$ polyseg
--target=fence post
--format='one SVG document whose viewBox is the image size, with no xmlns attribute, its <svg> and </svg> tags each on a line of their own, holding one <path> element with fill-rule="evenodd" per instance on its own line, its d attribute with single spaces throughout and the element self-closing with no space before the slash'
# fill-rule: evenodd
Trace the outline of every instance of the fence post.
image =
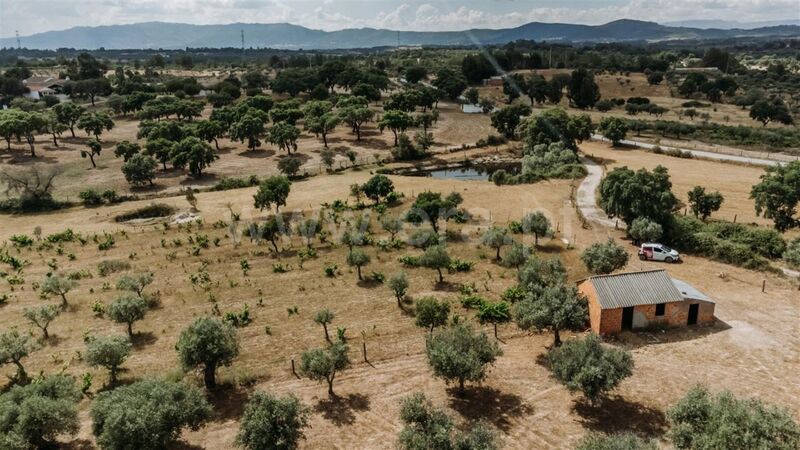
<svg viewBox="0 0 800 450">
<path fill-rule="evenodd" d="M 362 342 L 362 347 L 364 362 L 367 362 L 368 364 L 367 351 L 366 346 L 366 342 Z"/>
<path fill-rule="evenodd" d="M 762 280 L 762 287 L 761 292 L 763 293 L 765 292 L 766 280 L 764 280 L 766 279 Z"/>
<path fill-rule="evenodd" d="M 298 379 L 300 378 L 296 371 L 295 366 L 295 361 L 292 357 L 291 362 L 291 368 L 293 375 L 295 375 Z"/>
</svg>

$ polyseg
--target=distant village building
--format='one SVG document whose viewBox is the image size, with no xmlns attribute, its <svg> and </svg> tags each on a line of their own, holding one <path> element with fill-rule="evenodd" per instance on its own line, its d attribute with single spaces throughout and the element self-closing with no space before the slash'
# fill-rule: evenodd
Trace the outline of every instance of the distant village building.
<svg viewBox="0 0 800 450">
<path fill-rule="evenodd" d="M 494 76 L 483 80 L 483 85 L 486 86 L 503 86 L 504 80 L 502 76 Z"/>
<path fill-rule="evenodd" d="M 38 100 L 46 96 L 61 96 L 63 92 L 63 87 L 70 79 L 59 79 L 55 77 L 47 76 L 37 76 L 24 79 L 23 83 L 30 91 L 23 96 L 34 100 Z"/>
<path fill-rule="evenodd" d="M 676 327 L 691 325 L 706 325 L 714 323 L 715 302 L 710 298 L 687 283 L 670 277 L 664 269 L 656 270 L 596 276 L 578 282 L 578 290 L 587 297 L 592 331 L 598 334 L 615 334 L 625 330 L 642 329 L 655 326 Z"/>
</svg>

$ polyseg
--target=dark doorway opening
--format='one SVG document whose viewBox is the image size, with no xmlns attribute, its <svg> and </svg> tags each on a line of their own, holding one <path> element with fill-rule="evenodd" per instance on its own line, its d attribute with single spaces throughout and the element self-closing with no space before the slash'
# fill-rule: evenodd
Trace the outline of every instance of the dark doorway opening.
<svg viewBox="0 0 800 450">
<path fill-rule="evenodd" d="M 622 330 L 631 330 L 633 325 L 634 307 L 627 307 L 623 309 L 622 320 Z"/>
<path fill-rule="evenodd" d="M 699 304 L 691 304 L 689 307 L 688 319 L 687 324 L 689 325 L 693 325 L 697 324 L 699 309 Z"/>
</svg>

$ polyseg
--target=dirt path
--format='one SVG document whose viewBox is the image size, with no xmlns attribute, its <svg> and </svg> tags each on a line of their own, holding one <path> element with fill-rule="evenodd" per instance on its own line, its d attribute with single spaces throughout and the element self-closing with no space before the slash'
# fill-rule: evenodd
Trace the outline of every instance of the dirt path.
<svg viewBox="0 0 800 450">
<path fill-rule="evenodd" d="M 581 156 L 580 160 L 587 169 L 587 175 L 578 187 L 576 195 L 576 201 L 581 213 L 586 220 L 600 224 L 604 226 L 611 227 L 615 226 L 616 221 L 607 217 L 597 204 L 597 198 L 596 193 L 603 176 L 603 167 L 598 164 L 587 157 Z"/>
<path fill-rule="evenodd" d="M 619 141 L 624 145 L 631 146 L 648 150 L 653 150 L 656 146 L 666 151 L 671 150 L 679 150 L 685 152 L 691 153 L 693 157 L 718 161 L 763 166 L 772 166 L 780 164 L 782 165 L 788 162 L 754 157 L 727 154 L 714 152 L 667 146 L 662 146 L 634 140 L 623 140 Z M 591 139 L 606 142 L 610 142 L 609 140 L 599 135 L 594 134 Z"/>
</svg>

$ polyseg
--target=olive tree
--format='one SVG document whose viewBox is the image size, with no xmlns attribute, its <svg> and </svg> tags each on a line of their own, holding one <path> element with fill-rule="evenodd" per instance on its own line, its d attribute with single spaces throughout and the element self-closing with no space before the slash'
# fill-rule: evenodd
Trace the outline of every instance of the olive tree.
<svg viewBox="0 0 800 450">
<path fill-rule="evenodd" d="M 113 385 L 117 380 L 117 375 L 122 365 L 130 353 L 131 345 L 129 338 L 125 336 L 118 335 L 112 336 L 90 337 L 87 342 L 86 356 L 85 357 L 88 364 L 93 367 L 97 366 L 105 368 L 109 371 L 109 380 Z"/>
<path fill-rule="evenodd" d="M 322 326 L 324 331 L 325 339 L 330 343 L 332 342 L 329 336 L 328 330 L 327 326 L 332 323 L 335 316 L 334 312 L 326 308 L 317 312 L 314 318 L 314 322 Z"/>
<path fill-rule="evenodd" d="M 32 352 L 39 348 L 39 347 L 33 340 L 29 334 L 23 334 L 15 329 L 0 334 L 0 365 L 14 364 L 18 370 L 13 381 L 24 386 L 29 381 L 27 373 L 21 362 L 23 358 L 27 357 Z"/>
<path fill-rule="evenodd" d="M 140 297 L 144 298 L 144 289 L 153 282 L 153 274 L 150 272 L 142 272 L 131 275 L 123 275 L 118 281 L 116 287 L 117 290 L 128 291 L 134 292 Z"/>
<path fill-rule="evenodd" d="M 300 373 L 304 376 L 312 380 L 319 381 L 326 381 L 328 385 L 328 393 L 331 398 L 336 397 L 333 387 L 334 380 L 337 373 L 349 368 L 351 364 L 348 354 L 349 348 L 345 343 L 339 341 L 329 346 L 315 349 L 305 352 L 301 356 Z"/>
<path fill-rule="evenodd" d="M 45 339 L 49 338 L 48 328 L 51 322 L 56 319 L 61 312 L 61 309 L 55 305 L 44 305 L 31 308 L 23 308 L 23 316 L 30 322 L 41 330 L 43 334 L 43 338 Z"/>
<path fill-rule="evenodd" d="M 428 338 L 426 349 L 427 358 L 435 376 L 444 379 L 446 383 L 457 382 L 459 392 L 463 393 L 465 381 L 481 381 L 485 379 L 488 366 L 494 363 L 497 357 L 503 354 L 496 342 L 490 340 L 484 332 L 475 332 L 467 324 L 459 324 L 435 332 Z"/>
<path fill-rule="evenodd" d="M 512 307 L 512 315 L 518 327 L 526 331 L 531 330 L 541 331 L 548 330 L 552 331 L 554 335 L 554 347 L 561 345 L 560 330 L 580 330 L 585 326 L 588 316 L 587 300 L 574 288 L 559 283 L 554 285 L 544 287 L 541 291 L 531 291 L 525 299 L 516 303 Z"/>
<path fill-rule="evenodd" d="M 397 442 L 397 448 L 401 450 L 416 450 L 429 449 L 446 450 L 450 449 L 465 450 L 495 450 L 499 449 L 495 433 L 482 423 L 473 424 L 469 429 L 459 431 L 455 429 L 453 420 L 440 408 L 435 406 L 420 391 L 400 400 L 400 418 L 404 425 Z"/>
<path fill-rule="evenodd" d="M 22 386 L 14 386 L 0 396 L 0 431 L 0 449 L 16 450 L 57 448 L 56 439 L 60 436 L 72 436 L 79 431 L 78 404 L 82 396 L 73 377 L 63 374 L 40 377 L 37 382 Z"/>
<path fill-rule="evenodd" d="M 136 154 L 123 164 L 121 170 L 127 182 L 132 185 L 137 186 L 148 184 L 153 185 L 157 163 L 155 159 L 151 156 L 140 154 Z"/>
<path fill-rule="evenodd" d="M 278 397 L 264 392 L 258 391 L 251 396 L 245 407 L 236 441 L 238 446 L 248 450 L 293 450 L 297 448 L 300 440 L 304 438 L 303 428 L 308 427 L 309 411 L 296 396 L 290 394 L 285 397 Z"/>
<path fill-rule="evenodd" d="M 509 322 L 511 319 L 510 304 L 504 301 L 491 303 L 485 302 L 478 308 L 477 317 L 481 324 L 489 323 L 493 324 L 494 336 L 496 340 L 498 338 L 497 329 L 498 324 Z"/>
<path fill-rule="evenodd" d="M 551 226 L 550 222 L 542 212 L 533 212 L 535 213 L 530 213 L 524 216 L 522 220 L 523 231 L 535 234 L 534 235 L 535 241 L 534 245 L 538 246 L 539 237 L 547 236 L 551 230 Z"/>
<path fill-rule="evenodd" d="M 686 396 L 668 410 L 667 416 L 671 426 L 669 437 L 677 449 L 746 448 L 752 449 L 765 448 L 780 450 L 800 449 L 800 427 L 790 411 L 783 408 L 765 403 L 758 399 L 738 399 L 729 390 L 713 395 L 704 386 L 696 386 L 689 390 Z"/>
<path fill-rule="evenodd" d="M 127 325 L 127 332 L 129 337 L 133 338 L 132 326 L 134 322 L 142 320 L 147 312 L 148 306 L 145 300 L 137 295 L 129 294 L 125 294 L 116 298 L 108 305 L 107 312 L 108 316 L 114 321 L 118 323 L 123 323 Z"/>
<path fill-rule="evenodd" d="M 388 286 L 394 295 L 397 301 L 398 307 L 403 308 L 402 302 L 404 299 L 407 293 L 409 285 L 408 279 L 405 273 L 401 271 L 391 275 L 388 281 Z"/>
<path fill-rule="evenodd" d="M 44 295 L 48 296 L 53 295 L 57 295 L 61 297 L 63 307 L 69 306 L 68 305 L 66 294 L 68 293 L 77 286 L 77 282 L 59 274 L 52 274 L 46 276 L 40 287 L 40 292 Z"/>
<path fill-rule="evenodd" d="M 600 399 L 605 393 L 617 387 L 622 380 L 632 375 L 634 364 L 631 353 L 626 350 L 603 346 L 598 335 L 590 334 L 583 339 L 570 339 L 562 345 L 553 349 L 548 353 L 547 358 L 552 375 L 571 392 L 581 391 L 586 398 L 593 403 Z"/>
<path fill-rule="evenodd" d="M 594 243 L 584 250 L 581 256 L 581 259 L 591 273 L 598 274 L 608 274 L 616 270 L 623 268 L 628 263 L 629 256 L 625 248 L 618 244 L 610 237 L 606 243 Z"/>
<path fill-rule="evenodd" d="M 486 230 L 481 237 L 481 243 L 496 250 L 496 260 L 499 261 L 502 259 L 500 253 L 502 247 L 510 243 L 510 239 L 508 235 L 508 229 L 500 227 L 494 226 Z"/>
<path fill-rule="evenodd" d="M 363 281 L 361 269 L 370 262 L 370 257 L 366 253 L 359 249 L 355 248 L 348 252 L 347 258 L 347 262 L 349 266 L 357 268 L 358 279 Z"/>
<path fill-rule="evenodd" d="M 420 258 L 418 263 L 423 267 L 437 269 L 439 283 L 443 283 L 444 281 L 442 269 L 447 269 L 451 263 L 451 259 L 444 244 L 439 244 L 428 247 Z"/>
<path fill-rule="evenodd" d="M 167 448 L 167 444 L 177 440 L 183 428 L 198 430 L 202 424 L 212 416 L 213 410 L 202 391 L 190 385 L 155 379 L 148 379 L 100 393 L 92 404 L 90 413 L 92 420 L 92 431 L 100 447 L 104 449 L 120 449 L 158 450 Z"/>
<path fill-rule="evenodd" d="M 446 301 L 440 301 L 433 297 L 423 297 L 416 302 L 414 311 L 415 315 L 415 322 L 417 326 L 424 328 L 429 328 L 432 334 L 434 327 L 446 325 L 450 311 L 450 304 Z"/>
<path fill-rule="evenodd" d="M 184 370 L 192 370 L 202 366 L 203 368 L 205 386 L 210 389 L 216 387 L 216 370 L 219 365 L 230 365 L 232 361 L 239 353 L 239 344 L 234 327 L 228 323 L 215 318 L 205 316 L 197 319 L 180 333 L 176 348 Z"/>
</svg>

